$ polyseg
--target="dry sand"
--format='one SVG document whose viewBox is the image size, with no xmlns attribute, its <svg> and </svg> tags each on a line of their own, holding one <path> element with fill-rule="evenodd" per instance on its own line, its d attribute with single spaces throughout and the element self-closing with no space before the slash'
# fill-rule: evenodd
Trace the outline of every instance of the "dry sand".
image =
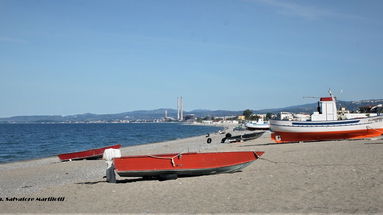
<svg viewBox="0 0 383 215">
<path fill-rule="evenodd" d="M 38 160 L 0 165 L 1 194 L 0 211 L 10 213 L 20 212 L 25 213 L 383 213 L 383 140 L 330 141 L 287 144 L 274 144 L 270 138 L 270 134 L 266 133 L 258 139 L 242 143 L 220 144 L 223 135 L 215 134 L 211 136 L 214 142 L 207 144 L 205 136 L 124 148 L 122 155 L 196 151 L 265 151 L 263 157 L 244 169 L 242 172 L 195 177 L 188 177 L 165 181 L 147 180 L 136 178 L 117 178 L 120 182 L 116 184 L 106 183 L 104 178 L 106 165 L 104 161 L 78 161 L 61 163 L 55 157 Z M 37 201 L 36 198 L 65 197 L 64 201 Z M 14 197 L 34 198 L 34 201 L 6 201 Z"/>
</svg>

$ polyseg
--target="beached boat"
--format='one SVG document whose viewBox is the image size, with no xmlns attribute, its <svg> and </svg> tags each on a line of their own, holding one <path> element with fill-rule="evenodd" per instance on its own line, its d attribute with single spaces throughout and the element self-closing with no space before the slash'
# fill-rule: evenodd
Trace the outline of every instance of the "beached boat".
<svg viewBox="0 0 383 215">
<path fill-rule="evenodd" d="M 239 135 L 231 136 L 231 135 L 229 132 L 226 136 L 226 137 L 221 140 L 221 143 L 229 142 L 231 143 L 236 142 L 247 141 L 259 138 L 263 133 L 264 135 L 264 131 L 259 131 L 261 132 L 256 132 L 250 133 Z"/>
<path fill-rule="evenodd" d="M 269 122 L 265 122 L 261 119 L 260 119 L 257 121 L 249 122 L 245 124 L 245 127 L 249 130 L 268 130 L 270 129 L 270 125 Z"/>
<path fill-rule="evenodd" d="M 113 164 L 115 171 L 119 176 L 126 177 L 155 177 L 160 179 L 163 178 L 189 176 L 195 176 L 222 173 L 229 173 L 238 171 L 247 166 L 264 154 L 264 152 L 242 151 L 237 152 L 225 152 L 203 153 L 189 153 L 167 154 L 151 155 L 133 156 L 129 156 L 113 159 Z"/>
<path fill-rule="evenodd" d="M 101 148 L 87 150 L 85 151 L 76 152 L 63 154 L 59 154 L 58 156 L 61 161 L 79 160 L 84 159 L 97 159 L 101 158 L 105 150 L 108 149 L 112 148 L 114 149 L 118 149 L 122 146 L 119 144 L 118 145 L 114 145 Z"/>
<path fill-rule="evenodd" d="M 233 131 L 242 131 L 246 130 L 246 129 L 245 125 L 241 124 L 242 125 L 239 125 L 233 128 Z"/>
<path fill-rule="evenodd" d="M 318 103 L 318 111 L 313 113 L 310 121 L 294 121 L 270 120 L 270 128 L 272 132 L 271 136 L 274 141 L 278 143 L 292 142 L 309 141 L 331 140 L 348 139 L 359 139 L 376 137 L 383 134 L 383 116 L 368 117 L 359 119 L 339 120 L 338 119 L 335 97 L 330 93 L 330 97 L 322 97 Z"/>
</svg>

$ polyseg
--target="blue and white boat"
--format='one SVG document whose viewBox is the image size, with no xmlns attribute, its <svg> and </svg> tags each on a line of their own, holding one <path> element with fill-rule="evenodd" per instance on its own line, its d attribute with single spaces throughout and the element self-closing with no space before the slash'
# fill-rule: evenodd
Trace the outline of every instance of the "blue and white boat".
<svg viewBox="0 0 383 215">
<path fill-rule="evenodd" d="M 322 97 L 318 103 L 318 111 L 313 113 L 310 121 L 294 121 L 270 120 L 270 129 L 272 132 L 271 136 L 274 141 L 278 143 L 309 141 L 331 140 L 348 139 L 359 139 L 376 137 L 383 134 L 383 116 L 378 116 L 356 119 L 342 120 L 338 120 L 335 97 L 330 93 L 330 97 Z"/>
</svg>

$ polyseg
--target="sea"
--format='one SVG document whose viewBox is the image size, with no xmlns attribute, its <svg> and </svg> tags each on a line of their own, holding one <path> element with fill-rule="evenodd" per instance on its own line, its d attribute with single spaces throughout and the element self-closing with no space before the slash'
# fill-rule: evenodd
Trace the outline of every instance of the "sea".
<svg viewBox="0 0 383 215">
<path fill-rule="evenodd" d="M 0 163 L 5 163 L 49 157 L 59 154 L 80 151 L 112 145 L 120 144 L 124 147 L 129 146 L 160 142 L 201 135 L 216 132 L 223 128 L 209 126 L 195 125 L 191 125 L 179 123 L 137 123 L 115 124 L 107 123 L 109 124 L 0 124 Z"/>
</svg>

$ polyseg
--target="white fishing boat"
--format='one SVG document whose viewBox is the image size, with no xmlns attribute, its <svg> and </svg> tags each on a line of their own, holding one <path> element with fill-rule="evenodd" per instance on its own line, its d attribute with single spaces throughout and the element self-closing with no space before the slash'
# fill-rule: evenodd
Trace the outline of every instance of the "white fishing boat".
<svg viewBox="0 0 383 215">
<path fill-rule="evenodd" d="M 270 128 L 269 122 L 264 122 L 264 120 L 262 119 L 257 120 L 259 121 L 252 121 L 245 124 L 245 127 L 249 130 L 269 130 Z"/>
<path fill-rule="evenodd" d="M 278 143 L 292 142 L 309 141 L 331 140 L 348 139 L 359 139 L 376 137 L 383 134 L 383 116 L 377 116 L 358 119 L 338 120 L 336 100 L 330 91 L 330 97 L 322 97 L 318 103 L 318 111 L 313 113 L 310 121 L 294 121 L 270 120 L 270 129 L 272 132 L 271 136 L 274 141 Z"/>
</svg>

